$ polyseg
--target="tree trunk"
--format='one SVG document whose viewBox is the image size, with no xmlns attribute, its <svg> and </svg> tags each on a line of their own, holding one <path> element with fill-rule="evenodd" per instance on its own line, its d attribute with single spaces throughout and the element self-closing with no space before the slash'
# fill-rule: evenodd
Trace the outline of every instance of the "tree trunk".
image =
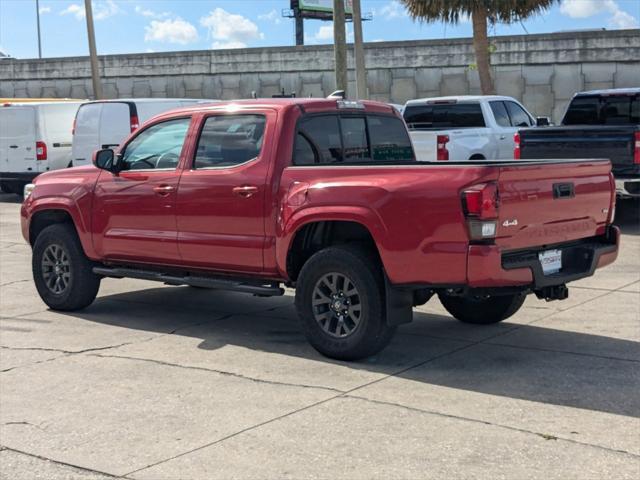
<svg viewBox="0 0 640 480">
<path fill-rule="evenodd" d="M 482 8 L 476 8 L 472 14 L 473 36 L 473 43 L 475 52 L 476 62 L 480 80 L 481 90 L 484 95 L 488 95 L 495 94 L 494 84 L 491 75 L 489 45 L 487 34 L 487 10 Z"/>
</svg>

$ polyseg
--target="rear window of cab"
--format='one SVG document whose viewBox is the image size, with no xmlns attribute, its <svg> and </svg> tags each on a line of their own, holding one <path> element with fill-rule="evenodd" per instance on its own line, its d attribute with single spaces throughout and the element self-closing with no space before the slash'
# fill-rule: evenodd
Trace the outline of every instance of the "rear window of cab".
<svg viewBox="0 0 640 480">
<path fill-rule="evenodd" d="M 295 141 L 293 165 L 348 164 L 403 163 L 415 161 L 412 145 L 404 123 L 400 118 L 393 116 L 362 113 L 364 114 L 323 114 L 307 116 L 299 122 Z"/>
</svg>

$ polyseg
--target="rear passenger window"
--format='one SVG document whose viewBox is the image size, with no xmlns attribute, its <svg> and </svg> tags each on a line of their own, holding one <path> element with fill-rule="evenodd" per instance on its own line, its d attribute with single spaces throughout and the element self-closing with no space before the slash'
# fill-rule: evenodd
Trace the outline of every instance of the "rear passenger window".
<svg viewBox="0 0 640 480">
<path fill-rule="evenodd" d="M 524 109 L 517 104 L 510 101 L 505 102 L 511 121 L 512 126 L 517 127 L 527 127 L 532 125 L 531 119 Z"/>
<path fill-rule="evenodd" d="M 367 116 L 337 115 L 324 115 L 305 118 L 300 123 L 295 143 L 294 164 L 303 165 L 338 163 L 353 163 L 398 162 L 415 161 L 412 145 L 403 120 L 396 117 L 372 114 Z"/>
<path fill-rule="evenodd" d="M 494 115 L 496 122 L 499 126 L 506 127 L 511 127 L 510 119 L 505 106 L 502 101 L 490 101 L 490 106 Z"/>
<path fill-rule="evenodd" d="M 259 156 L 263 141 L 266 120 L 263 115 L 225 115 L 211 116 L 206 119 L 199 138 L 194 163 L 194 168 L 230 167 L 247 162 Z"/>
</svg>

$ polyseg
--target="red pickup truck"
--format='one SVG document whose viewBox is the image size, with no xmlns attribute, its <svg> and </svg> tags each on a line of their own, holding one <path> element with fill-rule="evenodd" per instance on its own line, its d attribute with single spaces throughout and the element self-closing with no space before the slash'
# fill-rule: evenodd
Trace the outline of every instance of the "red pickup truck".
<svg viewBox="0 0 640 480">
<path fill-rule="evenodd" d="M 114 151 L 107 149 L 94 153 L 94 165 L 41 174 L 26 190 L 21 214 L 23 236 L 32 245 L 34 282 L 43 301 L 54 310 L 77 310 L 92 304 L 103 277 L 150 279 L 170 284 L 240 291 L 262 296 L 284 294 L 283 285 L 296 288 L 295 302 L 303 330 L 312 345 L 323 354 L 337 359 L 358 359 L 378 352 L 389 342 L 398 325 L 412 320 L 412 306 L 423 304 L 436 293 L 449 313 L 465 323 L 488 324 L 506 319 L 520 308 L 528 292 L 549 300 L 567 298 L 566 283 L 587 276 L 616 259 L 620 232 L 613 224 L 615 189 L 609 161 L 513 161 L 417 162 L 402 117 L 388 104 L 318 99 L 268 99 L 202 105 L 176 110 L 152 118 Z"/>
</svg>

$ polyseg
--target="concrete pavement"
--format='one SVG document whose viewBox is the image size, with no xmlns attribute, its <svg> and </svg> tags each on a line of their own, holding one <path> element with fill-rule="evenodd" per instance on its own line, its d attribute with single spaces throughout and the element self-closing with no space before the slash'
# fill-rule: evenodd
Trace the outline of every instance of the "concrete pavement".
<svg viewBox="0 0 640 480">
<path fill-rule="evenodd" d="M 132 280 L 104 280 L 97 301 L 83 312 L 63 313 L 49 311 L 37 295 L 31 279 L 30 250 L 19 235 L 19 203 L 9 195 L 0 196 L 0 479 L 99 479 L 116 477 L 138 479 L 381 478 L 640 479 L 640 230 L 637 206 L 619 205 L 618 213 L 624 232 L 619 262 L 572 286 L 568 301 L 545 303 L 530 296 L 522 310 L 506 323 L 484 327 L 464 325 L 449 317 L 436 299 L 416 311 L 414 324 L 402 326 L 391 345 L 378 356 L 359 363 L 332 362 L 316 353 L 299 332 L 291 296 L 267 299 L 232 293 L 170 286 Z"/>
</svg>

